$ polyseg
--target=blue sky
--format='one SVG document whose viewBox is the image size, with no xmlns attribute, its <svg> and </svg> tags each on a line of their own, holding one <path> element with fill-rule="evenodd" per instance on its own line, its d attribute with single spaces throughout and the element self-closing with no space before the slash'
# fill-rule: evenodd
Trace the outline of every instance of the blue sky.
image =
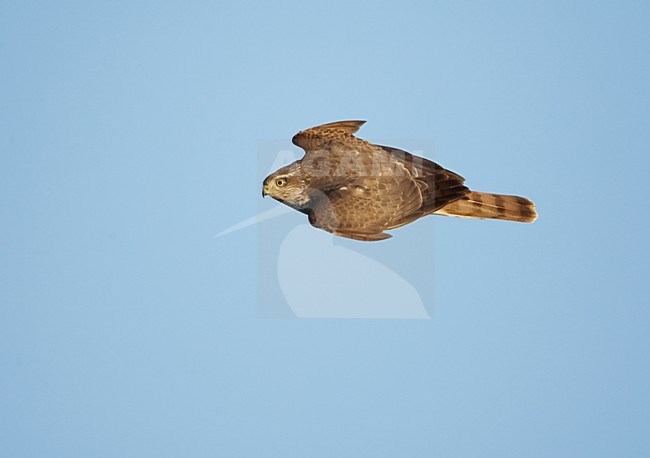
<svg viewBox="0 0 650 458">
<path fill-rule="evenodd" d="M 129 2 L 6 2 L 0 4 L 0 250 L 0 444 L 2 456 L 647 456 L 650 409 L 647 208 L 650 131 L 649 6 L 644 2 L 378 2 L 371 6 L 351 3 Z M 278 204 L 260 196 L 260 184 L 279 150 L 294 150 L 290 137 L 300 129 L 336 119 L 367 119 L 361 137 L 398 146 L 429 145 L 423 153 L 460 174 L 477 190 L 527 195 L 537 203 L 540 219 L 532 225 L 431 217 L 395 231 L 393 239 L 373 245 L 335 239 L 337 249 L 376 260 L 416 287 L 431 320 L 297 319 L 279 292 L 278 249 L 306 219 L 295 212 L 219 238 L 215 233 Z M 309 272 L 320 260 L 307 246 L 294 261 L 296 271 Z M 319 295 L 318 285 L 300 294 Z"/>
</svg>

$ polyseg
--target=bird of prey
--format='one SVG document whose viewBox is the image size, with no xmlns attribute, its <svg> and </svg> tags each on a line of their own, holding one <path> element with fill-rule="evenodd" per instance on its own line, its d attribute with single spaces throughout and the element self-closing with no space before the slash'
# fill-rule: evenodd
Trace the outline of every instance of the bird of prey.
<svg viewBox="0 0 650 458">
<path fill-rule="evenodd" d="M 386 231 L 406 225 L 424 216 L 432 214 L 480 219 L 484 218 L 526 222 L 533 222 L 537 217 L 535 206 L 530 200 L 522 197 L 471 191 L 464 183 L 464 178 L 429 160 L 396 148 L 373 144 L 353 136 L 366 121 L 348 120 L 321 125 L 299 132 L 291 141 L 305 151 L 303 158 L 277 170 L 264 180 L 262 195 L 267 195 L 307 215 L 311 225 L 335 235 L 363 241 L 377 241 L 391 237 Z"/>
</svg>

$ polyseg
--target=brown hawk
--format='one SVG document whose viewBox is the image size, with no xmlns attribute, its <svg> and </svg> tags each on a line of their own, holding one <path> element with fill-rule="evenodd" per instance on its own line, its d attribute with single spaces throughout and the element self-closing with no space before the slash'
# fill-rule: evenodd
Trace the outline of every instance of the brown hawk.
<svg viewBox="0 0 650 458">
<path fill-rule="evenodd" d="M 267 195 L 307 215 L 312 225 L 339 236 L 365 241 L 376 241 L 392 237 L 383 231 L 397 228 L 430 214 L 435 214 L 470 218 L 486 218 L 525 222 L 533 222 L 537 217 L 535 206 L 530 200 L 522 197 L 478 192 L 472 191 L 464 185 L 464 178 L 431 161 L 395 148 L 372 144 L 353 135 L 366 121 L 340 121 L 311 128 L 300 132 L 293 137 L 292 142 L 306 151 L 303 158 L 279 169 L 264 180 L 262 195 Z"/>
</svg>

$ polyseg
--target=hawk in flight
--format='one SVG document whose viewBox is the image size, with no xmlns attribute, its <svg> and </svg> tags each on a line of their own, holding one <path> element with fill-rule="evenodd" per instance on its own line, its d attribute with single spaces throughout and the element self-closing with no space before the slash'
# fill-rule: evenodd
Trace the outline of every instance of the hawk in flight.
<svg viewBox="0 0 650 458">
<path fill-rule="evenodd" d="M 376 241 L 391 237 L 386 231 L 408 224 L 426 215 L 435 214 L 479 219 L 486 218 L 532 223 L 537 217 L 535 206 L 528 198 L 472 191 L 464 185 L 464 178 L 431 161 L 395 148 L 373 144 L 353 136 L 366 121 L 340 121 L 311 128 L 300 132 L 293 137 L 292 142 L 306 151 L 303 158 L 279 169 L 264 180 L 262 195 L 267 195 L 307 215 L 312 225 L 336 235 L 363 241 Z"/>
</svg>

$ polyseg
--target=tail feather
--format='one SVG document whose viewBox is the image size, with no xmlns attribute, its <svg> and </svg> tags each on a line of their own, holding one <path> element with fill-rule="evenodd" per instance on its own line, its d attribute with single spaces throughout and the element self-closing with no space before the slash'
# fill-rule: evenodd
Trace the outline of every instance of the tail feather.
<svg viewBox="0 0 650 458">
<path fill-rule="evenodd" d="M 525 222 L 529 223 L 535 221 L 538 216 L 533 202 L 523 197 L 477 192 L 472 191 L 464 197 L 448 204 L 434 212 L 436 214 L 451 216 L 482 219 L 484 218 Z"/>
</svg>

